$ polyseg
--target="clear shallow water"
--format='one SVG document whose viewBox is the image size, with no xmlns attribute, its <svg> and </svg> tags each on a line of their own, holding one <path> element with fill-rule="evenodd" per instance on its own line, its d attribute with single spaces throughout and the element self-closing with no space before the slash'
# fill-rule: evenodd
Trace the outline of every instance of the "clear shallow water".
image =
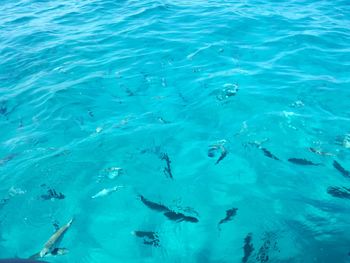
<svg viewBox="0 0 350 263">
<path fill-rule="evenodd" d="M 0 160 L 0 257 L 27 257 L 39 251 L 54 230 L 54 222 L 63 225 L 74 216 L 75 221 L 62 241 L 62 245 L 71 251 L 65 256 L 46 258 L 51 262 L 242 262 L 244 255 L 244 241 L 251 232 L 253 251 L 246 262 L 350 262 L 350 200 L 345 189 L 342 195 L 328 187 L 350 187 L 346 171 L 350 171 L 350 127 L 349 92 L 350 40 L 350 8 L 347 1 L 270 1 L 209 1 L 72 1 L 11 1 L 3 0 L 0 9 Z M 174 222 L 165 217 L 162 212 L 152 210 L 140 201 L 139 195 L 189 216 L 197 217 L 200 222 Z M 131 231 L 155 231 L 159 238 L 159 247 L 146 244 Z M 219 164 L 215 164 L 222 150 L 219 145 L 212 158 L 208 157 L 210 146 L 223 140 L 227 155 Z M 106 196 L 91 198 L 101 190 L 121 185 L 125 187 Z M 231 208 L 238 209 L 232 220 L 217 226 Z M 290 158 L 306 159 L 318 165 L 303 165 L 290 162 Z M 45 198 L 51 188 L 65 198 Z M 169 157 L 172 180 L 168 174 L 164 152 Z M 124 169 L 119 176 L 111 178 L 119 173 L 111 167 Z M 345 171 L 334 167 L 335 159 Z M 316 149 L 319 154 L 310 151 L 309 147 Z"/>
</svg>

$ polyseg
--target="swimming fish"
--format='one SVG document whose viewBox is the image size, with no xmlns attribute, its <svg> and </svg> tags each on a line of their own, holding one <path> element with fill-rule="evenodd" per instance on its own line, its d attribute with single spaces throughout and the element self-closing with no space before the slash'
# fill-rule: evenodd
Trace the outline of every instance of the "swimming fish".
<svg viewBox="0 0 350 263">
<path fill-rule="evenodd" d="M 73 221 L 73 219 L 71 219 L 67 224 L 63 226 L 54 233 L 45 244 L 41 251 L 37 253 L 30 257 L 30 259 L 42 258 L 50 254 L 53 255 L 59 255 L 64 254 L 69 251 L 63 248 L 57 248 L 56 246 L 59 244 L 67 230 L 69 229 Z"/>
<path fill-rule="evenodd" d="M 266 140 L 262 142 L 254 141 L 256 142 L 249 142 L 244 145 L 251 145 L 256 147 L 262 151 L 265 156 L 272 159 L 277 160 L 279 161 L 280 159 L 273 154 L 267 149 L 263 147 L 262 146 L 261 144 L 266 141 Z"/>
<path fill-rule="evenodd" d="M 228 153 L 225 147 L 223 145 L 219 148 L 221 149 L 221 154 L 217 161 L 216 160 L 216 164 L 218 164 L 226 157 Z"/>
<path fill-rule="evenodd" d="M 6 115 L 8 113 L 7 108 L 4 104 L 0 106 L 0 115 Z"/>
<path fill-rule="evenodd" d="M 48 263 L 45 261 L 41 261 L 30 259 L 26 259 L 14 258 L 10 258 L 8 259 L 0 259 L 0 263 Z"/>
<path fill-rule="evenodd" d="M 250 256 L 254 250 L 254 247 L 252 243 L 252 234 L 250 233 L 245 237 L 244 241 L 243 252 L 244 250 L 244 255 L 242 259 L 242 262 L 244 263 L 248 262 L 248 260 Z"/>
<path fill-rule="evenodd" d="M 346 199 L 350 199 L 350 188 L 342 187 L 328 187 L 327 192 L 329 194 L 333 196 L 334 197 Z"/>
<path fill-rule="evenodd" d="M 15 158 L 18 154 L 10 154 L 10 155 L 3 157 L 5 158 L 0 159 L 0 165 L 4 165 L 8 162 Z"/>
<path fill-rule="evenodd" d="M 326 156 L 333 156 L 333 155 L 332 153 L 324 152 L 320 150 L 310 147 L 309 150 L 314 153 L 319 155 Z"/>
<path fill-rule="evenodd" d="M 159 238 L 157 233 L 152 231 L 133 231 L 133 234 L 138 237 L 143 238 L 143 243 L 147 245 L 152 245 L 156 247 L 159 246 Z"/>
<path fill-rule="evenodd" d="M 161 156 L 161 160 L 165 160 L 166 164 L 166 167 L 164 168 L 164 172 L 169 178 L 173 179 L 173 177 L 171 167 L 170 165 L 171 163 L 170 159 L 167 153 L 163 153 Z"/>
<path fill-rule="evenodd" d="M 116 186 L 114 187 L 105 189 L 107 188 L 105 188 L 103 189 L 96 194 L 92 196 L 93 199 L 99 197 L 105 196 L 113 192 L 115 192 L 119 190 L 121 188 L 123 188 L 123 186 Z"/>
<path fill-rule="evenodd" d="M 233 208 L 226 211 L 226 217 L 219 222 L 218 225 L 219 231 L 220 229 L 220 225 L 229 221 L 232 220 L 233 217 L 237 214 L 238 208 Z"/>
<path fill-rule="evenodd" d="M 109 167 L 104 170 L 104 173 L 108 175 L 106 176 L 110 179 L 113 179 L 117 177 L 118 177 L 123 174 L 123 169 L 119 167 Z"/>
<path fill-rule="evenodd" d="M 317 163 L 313 163 L 313 162 L 306 159 L 296 158 L 289 158 L 288 161 L 294 163 L 294 164 L 305 165 L 312 165 L 316 166 L 321 165 Z"/>
<path fill-rule="evenodd" d="M 167 207 L 161 204 L 153 202 L 147 199 L 141 195 L 140 196 L 140 200 L 148 207 L 153 210 L 163 212 L 167 212 L 171 210 Z"/>
<path fill-rule="evenodd" d="M 265 156 L 266 156 L 272 159 L 277 160 L 281 160 L 278 158 L 274 155 L 268 150 L 265 148 L 260 148 L 263 152 Z"/>
<path fill-rule="evenodd" d="M 43 200 L 60 199 L 64 199 L 65 197 L 65 195 L 61 193 L 57 193 L 55 189 L 48 189 L 46 195 L 41 195 L 41 197 Z"/>
<path fill-rule="evenodd" d="M 342 175 L 346 177 L 350 177 L 350 172 L 348 171 L 343 167 L 335 160 L 333 162 L 333 167 L 339 171 Z"/>
<path fill-rule="evenodd" d="M 7 204 L 10 199 L 8 198 L 4 198 L 0 200 L 0 208 L 1 208 L 5 205 Z"/>
<path fill-rule="evenodd" d="M 191 216 L 187 216 L 183 214 L 178 212 L 179 213 L 172 211 L 169 211 L 164 213 L 164 215 L 169 219 L 173 221 L 181 222 L 183 221 L 195 223 L 199 222 L 200 221 L 196 218 Z"/>
<path fill-rule="evenodd" d="M 345 135 L 340 137 L 339 135 L 336 139 L 336 143 L 347 149 L 350 149 L 350 134 L 345 134 Z"/>
<path fill-rule="evenodd" d="M 219 101 L 223 101 L 223 100 L 227 99 L 236 95 L 239 89 L 238 85 L 236 84 L 225 84 L 223 89 L 220 91 L 219 92 L 216 97 Z"/>
<path fill-rule="evenodd" d="M 272 237 L 270 233 L 266 233 L 264 239 L 263 239 L 264 241 L 262 245 L 258 251 L 256 255 L 256 261 L 259 262 L 264 263 L 268 262 L 270 258 L 270 254 L 271 250 L 276 249 L 277 243 L 276 241 L 271 240 L 271 236 Z"/>
<path fill-rule="evenodd" d="M 216 150 L 217 152 L 217 148 L 213 147 L 211 147 L 210 149 L 209 147 L 208 153 L 208 157 L 213 158 L 215 155 Z"/>
<path fill-rule="evenodd" d="M 210 145 L 208 151 L 208 157 L 212 158 L 213 157 L 214 157 L 217 151 L 220 150 L 221 153 L 218 159 L 215 164 L 218 164 L 227 156 L 228 152 L 225 147 L 224 145 L 226 142 L 226 140 L 222 140 L 213 145 Z"/>
</svg>

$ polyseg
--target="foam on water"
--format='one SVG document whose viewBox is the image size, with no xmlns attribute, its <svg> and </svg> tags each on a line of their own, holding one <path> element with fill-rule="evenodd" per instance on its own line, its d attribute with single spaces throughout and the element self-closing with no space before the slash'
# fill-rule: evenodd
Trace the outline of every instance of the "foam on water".
<svg viewBox="0 0 350 263">
<path fill-rule="evenodd" d="M 64 1 L 3 0 L 0 6 L 0 232 L 0 258 L 19 256 L 25 258 L 39 251 L 55 229 L 53 225 L 63 225 L 74 216 L 75 220 L 60 245 L 69 249 L 68 255 L 46 258 L 51 262 L 341 262 L 350 262 L 350 180 L 345 175 L 350 169 L 350 108 L 350 74 L 350 7 L 347 1 L 235 1 L 112 1 L 108 0 Z M 141 203 L 139 195 L 180 214 L 198 218 L 199 222 L 176 222 Z M 132 231 L 156 232 L 160 246 L 151 246 Z M 117 186 L 124 186 L 110 194 L 91 198 L 104 189 L 112 189 Z M 236 214 L 218 226 L 230 209 L 237 209 Z M 334 167 L 335 159 L 343 169 Z M 308 161 L 318 165 L 306 165 Z"/>
</svg>

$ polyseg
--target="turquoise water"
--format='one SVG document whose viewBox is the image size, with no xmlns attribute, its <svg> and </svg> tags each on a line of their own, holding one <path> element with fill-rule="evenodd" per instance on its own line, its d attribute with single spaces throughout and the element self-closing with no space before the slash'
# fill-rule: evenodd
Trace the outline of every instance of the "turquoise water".
<svg viewBox="0 0 350 263">
<path fill-rule="evenodd" d="M 88 1 L 2 0 L 0 7 L 0 241 L 0 257 L 28 257 L 39 251 L 54 231 L 74 217 L 74 221 L 59 245 L 70 250 L 66 255 L 45 257 L 48 262 L 339 262 L 350 262 L 350 107 L 350 6 L 348 1 L 166 1 L 116 1 L 102 0 Z M 164 207 L 156 210 L 142 202 L 140 197 Z M 172 220 L 164 214 L 176 212 L 183 220 Z M 149 237 L 138 236 L 135 231 L 155 232 Z M 196 218 L 198 222 L 185 221 L 184 217 Z"/>
</svg>

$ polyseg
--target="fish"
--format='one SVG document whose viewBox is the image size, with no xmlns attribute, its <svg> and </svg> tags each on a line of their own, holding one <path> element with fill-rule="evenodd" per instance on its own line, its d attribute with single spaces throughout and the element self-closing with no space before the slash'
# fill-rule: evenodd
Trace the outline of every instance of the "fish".
<svg viewBox="0 0 350 263">
<path fill-rule="evenodd" d="M 53 255 L 59 255 L 64 254 L 68 251 L 65 249 L 56 247 L 62 239 L 64 235 L 70 227 L 73 222 L 72 218 L 67 224 L 63 226 L 54 233 L 45 244 L 41 251 L 35 254 L 28 259 L 33 259 L 42 258 L 50 254 Z"/>
<path fill-rule="evenodd" d="M 350 149 L 350 134 L 346 134 L 343 136 L 338 136 L 336 139 L 336 143 L 347 149 Z"/>
<path fill-rule="evenodd" d="M 327 188 L 327 193 L 333 196 L 334 197 L 345 199 L 350 199 L 350 188 L 342 187 L 336 187 L 332 186 Z"/>
<path fill-rule="evenodd" d="M 152 231 L 133 231 L 133 234 L 138 237 L 143 238 L 143 243 L 147 245 L 152 245 L 156 247 L 159 246 L 159 238 L 157 233 Z"/>
<path fill-rule="evenodd" d="M 233 208 L 231 209 L 230 209 L 226 211 L 226 215 L 225 218 L 219 221 L 218 225 L 219 231 L 220 229 L 220 225 L 227 222 L 231 221 L 233 217 L 237 214 L 238 208 Z"/>
<path fill-rule="evenodd" d="M 96 194 L 91 197 L 94 199 L 96 199 L 94 198 L 105 196 L 113 192 L 119 191 L 117 190 L 124 187 L 122 186 L 114 186 L 116 187 L 109 188 L 105 188 L 100 191 Z"/>
<path fill-rule="evenodd" d="M 94 113 L 90 110 L 88 110 L 88 113 L 90 117 L 94 117 Z"/>
<path fill-rule="evenodd" d="M 270 232 L 266 232 L 268 233 L 265 233 L 263 240 L 264 241 L 262 245 L 256 254 L 256 262 L 264 263 L 269 262 L 271 252 L 275 251 L 279 251 L 275 233 Z"/>
<path fill-rule="evenodd" d="M 216 97 L 219 101 L 223 101 L 223 100 L 227 99 L 236 95 L 239 89 L 238 85 L 236 84 L 225 84 L 223 89 L 220 91 L 219 92 Z"/>
<path fill-rule="evenodd" d="M 261 150 L 265 156 L 270 158 L 276 160 L 280 161 L 280 159 L 269 151 L 269 150 L 263 147 L 262 146 L 261 144 L 266 141 L 268 140 L 264 140 L 263 142 L 255 141 L 253 142 L 249 142 L 243 145 L 247 146 L 250 145 L 255 147 Z"/>
<path fill-rule="evenodd" d="M 348 171 L 343 167 L 342 167 L 340 163 L 335 160 L 333 162 L 333 167 L 340 172 L 343 176 L 348 177 L 350 177 L 350 172 Z"/>
<path fill-rule="evenodd" d="M 148 207 L 153 210 L 161 212 L 167 212 L 171 210 L 167 207 L 161 204 L 153 202 L 147 199 L 141 195 L 140 196 L 140 200 Z"/>
<path fill-rule="evenodd" d="M 310 165 L 317 166 L 322 164 L 317 163 L 313 163 L 313 162 L 306 159 L 296 158 L 289 158 L 288 161 L 295 164 L 304 165 Z"/>
<path fill-rule="evenodd" d="M 226 149 L 222 144 L 220 148 L 221 150 L 221 154 L 219 158 L 218 159 L 215 164 L 217 165 L 218 164 L 226 157 L 228 153 Z"/>
<path fill-rule="evenodd" d="M 43 200 L 60 199 L 64 199 L 65 197 L 65 195 L 61 193 L 57 193 L 55 189 L 48 189 L 47 192 L 47 194 L 43 195 L 41 195 L 41 197 Z"/>
<path fill-rule="evenodd" d="M 314 153 L 319 155 L 326 156 L 333 156 L 334 154 L 326 152 L 324 152 L 320 150 L 310 147 L 309 146 L 309 150 Z"/>
<path fill-rule="evenodd" d="M 49 263 L 46 261 L 41 261 L 30 259 L 13 258 L 10 258 L 6 259 L 0 259 L 0 263 Z"/>
<path fill-rule="evenodd" d="M 250 233 L 245 237 L 244 241 L 243 252 L 244 250 L 244 255 L 242 259 L 242 262 L 244 263 L 248 262 L 248 260 L 250 256 L 254 250 L 254 247 L 252 243 L 252 234 Z"/>
<path fill-rule="evenodd" d="M 164 215 L 169 219 L 173 221 L 181 222 L 183 221 L 195 223 L 199 222 L 200 221 L 196 218 L 191 216 L 187 216 L 181 213 L 172 211 L 169 211 L 164 213 Z"/>
<path fill-rule="evenodd" d="M 226 142 L 226 140 L 220 140 L 214 144 L 209 146 L 208 153 L 207 152 L 208 157 L 212 158 L 215 157 L 216 153 L 220 150 L 221 153 L 215 164 L 218 164 L 227 156 L 228 152 L 225 147 L 224 145 Z"/>
<path fill-rule="evenodd" d="M 5 158 L 0 159 L 0 165 L 4 165 L 16 157 L 18 154 L 11 154 L 4 157 Z"/>
<path fill-rule="evenodd" d="M 209 147 L 208 154 L 207 153 L 208 157 L 213 158 L 214 157 L 217 150 L 217 148 L 215 147 L 211 147 L 210 149 Z"/>
<path fill-rule="evenodd" d="M 4 207 L 9 201 L 11 199 L 7 198 L 4 198 L 0 200 L 0 208 Z"/>
<path fill-rule="evenodd" d="M 3 105 L 1 106 L 0 107 L 0 115 L 6 115 L 7 113 L 7 107 Z"/>
<path fill-rule="evenodd" d="M 266 156 L 272 159 L 277 160 L 281 160 L 278 158 L 274 155 L 268 150 L 265 148 L 260 148 L 263 152 L 265 156 Z"/>
<path fill-rule="evenodd" d="M 139 237 L 146 237 L 150 239 L 153 239 L 157 237 L 157 234 L 155 232 L 151 231 L 134 231 L 133 234 Z"/>
<path fill-rule="evenodd" d="M 51 252 L 50 254 L 54 256 L 59 255 L 64 255 L 68 253 L 69 251 L 68 249 L 64 248 L 54 248 Z"/>
<path fill-rule="evenodd" d="M 108 174 L 108 178 L 113 179 L 123 174 L 123 169 L 119 167 L 109 167 L 111 168 L 107 168 L 106 171 Z"/>
<path fill-rule="evenodd" d="M 166 167 L 164 168 L 164 172 L 169 178 L 173 179 L 173 177 L 171 167 L 170 165 L 171 163 L 170 159 L 167 153 L 163 153 L 162 155 L 161 153 L 161 160 L 165 160 L 166 163 Z"/>
</svg>

